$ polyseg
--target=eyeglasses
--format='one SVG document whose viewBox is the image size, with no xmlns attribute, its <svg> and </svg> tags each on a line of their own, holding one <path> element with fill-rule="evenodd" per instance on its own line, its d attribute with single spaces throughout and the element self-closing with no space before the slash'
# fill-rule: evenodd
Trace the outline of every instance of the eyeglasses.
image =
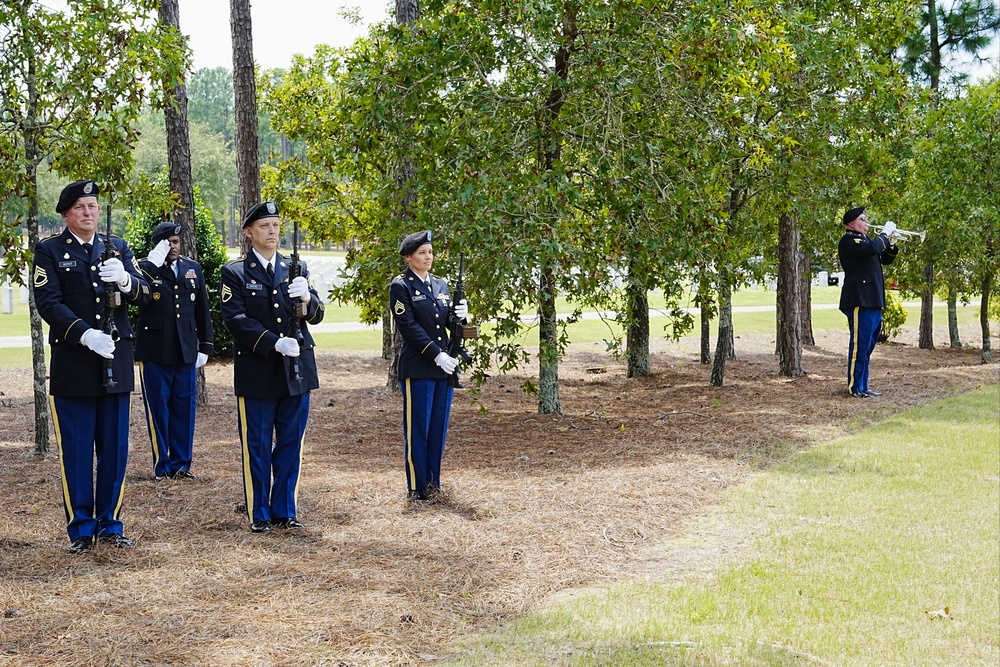
<svg viewBox="0 0 1000 667">
<path fill-rule="evenodd" d="M 857 218 L 859 221 L 863 221 L 868 222 L 868 218 L 864 215 L 862 215 Z"/>
</svg>

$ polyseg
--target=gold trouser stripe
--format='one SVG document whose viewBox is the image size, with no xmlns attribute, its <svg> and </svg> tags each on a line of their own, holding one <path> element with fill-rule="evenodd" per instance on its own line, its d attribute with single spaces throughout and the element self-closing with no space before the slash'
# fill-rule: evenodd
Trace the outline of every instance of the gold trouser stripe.
<svg viewBox="0 0 1000 667">
<path fill-rule="evenodd" d="M 122 475 L 122 481 L 119 490 L 119 494 L 117 502 L 115 504 L 115 509 L 112 517 L 117 520 L 119 516 L 124 497 L 125 475 Z M 131 399 L 128 402 L 129 407 L 127 424 L 131 424 Z M 128 449 L 128 431 L 126 431 L 126 444 L 125 442 L 126 452 Z M 116 440 L 117 438 L 117 428 L 116 430 Z"/>
<path fill-rule="evenodd" d="M 296 478 L 295 486 L 293 492 L 293 497 L 296 509 L 298 506 L 298 496 L 300 483 L 302 475 L 302 468 L 304 451 L 305 429 L 303 429 L 303 433 L 299 445 L 299 455 L 298 468 L 299 472 Z"/>
<path fill-rule="evenodd" d="M 69 494 L 62 443 L 61 426 L 55 403 L 54 396 L 49 395 L 51 413 L 53 417 L 53 424 L 57 447 L 59 455 L 61 479 L 64 502 L 68 515 L 69 519 L 68 523 L 72 523 L 75 517 Z"/>
<path fill-rule="evenodd" d="M 159 460 L 159 454 L 155 422 L 148 398 L 148 392 L 144 374 L 144 362 L 140 361 L 138 364 L 140 376 L 140 380 L 143 392 L 144 403 L 146 407 L 146 412 L 147 422 L 149 426 L 150 439 L 152 451 L 152 458 L 154 474 Z"/>
<path fill-rule="evenodd" d="M 409 477 L 412 483 L 416 481 L 415 469 L 412 454 L 412 395 L 410 383 L 410 378 L 406 378 L 404 382 L 405 386 L 404 393 L 404 401 L 405 405 L 404 409 L 406 424 L 405 442 L 407 467 L 409 467 L 410 474 Z M 410 491 L 416 490 L 411 487 Z"/>
<path fill-rule="evenodd" d="M 853 392 L 855 383 L 855 369 L 857 364 L 857 360 L 859 345 L 859 315 L 860 307 L 855 307 L 853 312 L 852 341 L 852 354 L 849 363 L 849 383 L 848 387 L 849 391 Z"/>
<path fill-rule="evenodd" d="M 247 510 L 248 516 L 252 523 L 254 514 L 254 493 L 253 480 L 250 469 L 250 455 L 248 441 L 248 430 L 246 416 L 245 397 L 240 396 L 238 399 L 238 405 L 240 425 L 240 437 L 242 449 L 243 468 L 243 472 Z"/>
</svg>

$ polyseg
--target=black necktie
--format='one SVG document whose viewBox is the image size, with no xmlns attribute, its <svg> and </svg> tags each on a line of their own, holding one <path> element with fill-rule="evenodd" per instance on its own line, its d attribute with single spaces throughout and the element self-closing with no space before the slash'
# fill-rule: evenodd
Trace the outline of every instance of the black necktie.
<svg viewBox="0 0 1000 667">
<path fill-rule="evenodd" d="M 266 267 L 267 275 L 268 273 L 269 278 L 273 280 L 274 276 L 274 271 L 272 266 L 269 262 Z"/>
<path fill-rule="evenodd" d="M 91 243 L 83 243 L 82 246 L 85 250 L 87 252 L 88 256 L 91 254 L 92 250 L 93 247 Z"/>
</svg>

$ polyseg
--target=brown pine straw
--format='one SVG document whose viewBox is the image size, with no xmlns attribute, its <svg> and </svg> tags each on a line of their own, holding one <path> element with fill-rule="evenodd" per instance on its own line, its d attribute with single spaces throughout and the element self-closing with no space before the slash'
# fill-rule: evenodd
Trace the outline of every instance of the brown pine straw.
<svg viewBox="0 0 1000 667">
<path fill-rule="evenodd" d="M 804 447 L 870 425 L 899 411 L 997 381 L 997 364 L 980 365 L 980 349 L 919 351 L 915 331 L 904 331 L 904 343 L 879 347 L 874 356 L 872 386 L 885 392 L 881 399 L 861 401 L 845 396 L 846 331 L 820 335 L 819 346 L 805 350 L 806 376 L 794 381 L 778 376 L 772 336 L 741 336 L 723 388 L 709 387 L 710 367 L 698 364 L 697 341 L 653 342 L 652 376 L 631 380 L 600 345 L 574 345 L 560 366 L 562 416 L 538 415 L 536 401 L 518 389 L 535 367 L 515 376 L 492 377 L 478 396 L 466 390 L 456 394 L 443 475 L 445 495 L 426 507 L 406 503 L 398 395 L 385 390 L 386 364 L 376 353 L 319 352 L 321 389 L 314 393 L 299 495 L 299 516 L 308 530 L 253 535 L 238 510 L 243 497 L 230 364 L 208 365 L 209 404 L 199 407 L 193 471 L 201 480 L 153 482 L 140 394 L 133 394 L 132 437 L 123 519 L 134 550 L 120 551 L 100 546 L 88 555 L 69 555 L 56 454 L 41 458 L 33 455 L 31 379 L 27 369 L 0 369 L 0 571 L 0 665 L 418 665 L 439 663 L 463 639 L 535 610 L 570 590 L 637 576 L 669 577 L 701 568 L 720 556 L 716 550 L 665 555 L 663 544 L 688 530 L 688 520 L 708 510 L 724 490 L 759 467 Z"/>
</svg>

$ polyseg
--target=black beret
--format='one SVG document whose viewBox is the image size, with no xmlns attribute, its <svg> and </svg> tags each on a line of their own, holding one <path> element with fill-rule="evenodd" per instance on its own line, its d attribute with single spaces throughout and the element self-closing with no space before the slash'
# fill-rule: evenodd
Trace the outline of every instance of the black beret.
<svg viewBox="0 0 1000 667">
<path fill-rule="evenodd" d="M 278 216 L 278 206 L 273 202 L 263 202 L 252 207 L 246 214 L 243 221 L 242 227 L 245 228 L 250 225 L 255 221 L 262 218 Z"/>
<path fill-rule="evenodd" d="M 858 207 L 846 211 L 843 217 L 843 224 L 848 224 L 859 217 L 865 211 L 865 207 Z"/>
<path fill-rule="evenodd" d="M 404 256 L 411 254 L 417 250 L 422 244 L 432 243 L 432 232 L 429 230 L 422 231 L 413 233 L 405 237 L 400 246 L 399 253 Z"/>
<path fill-rule="evenodd" d="M 80 198 L 87 196 L 97 196 L 99 192 L 99 187 L 93 181 L 87 180 L 79 180 L 69 184 L 61 192 L 56 208 L 56 212 L 60 214 L 69 210 L 75 203 Z"/>
<path fill-rule="evenodd" d="M 160 242 L 161 240 L 168 239 L 173 236 L 180 236 L 182 230 L 182 226 L 173 222 L 161 222 L 154 230 L 152 234 L 151 241 L 154 246 Z"/>
</svg>

